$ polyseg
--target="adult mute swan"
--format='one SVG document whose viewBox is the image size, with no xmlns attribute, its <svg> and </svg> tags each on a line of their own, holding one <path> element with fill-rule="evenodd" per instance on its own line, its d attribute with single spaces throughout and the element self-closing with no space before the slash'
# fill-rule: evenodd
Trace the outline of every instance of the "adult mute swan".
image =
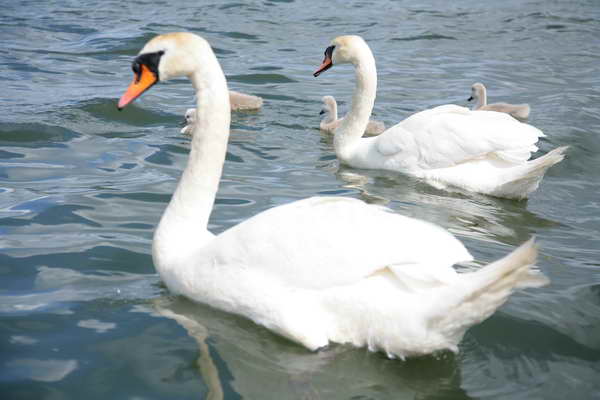
<svg viewBox="0 0 600 400">
<path fill-rule="evenodd" d="M 359 36 L 339 36 L 325 49 L 325 59 L 313 76 L 317 76 L 336 64 L 351 63 L 355 68 L 357 82 L 352 101 L 351 109 L 335 132 L 334 145 L 338 160 L 355 168 L 392 170 L 410 174 L 442 189 L 459 188 L 500 197 L 520 199 L 525 198 L 537 188 L 546 170 L 563 159 L 566 147 L 560 147 L 534 160 L 529 160 L 531 153 L 539 150 L 535 144 L 543 134 L 540 130 L 517 121 L 503 113 L 478 111 L 474 112 L 456 105 L 444 105 L 414 114 L 376 137 L 360 138 L 369 119 L 376 95 L 377 77 L 375 62 L 371 51 L 365 41 Z"/>
<path fill-rule="evenodd" d="M 247 318 L 312 350 L 316 350 L 333 342 L 365 346 L 402 357 L 429 353 L 443 349 L 457 350 L 457 345 L 468 328 L 490 316 L 516 288 L 534 287 L 546 284 L 547 278 L 532 269 L 537 253 L 532 239 L 505 257 L 475 272 L 458 274 L 452 267 L 454 263 L 473 259 L 465 247 L 447 231 L 430 223 L 398 215 L 383 207 L 370 205 L 356 199 L 337 197 L 314 197 L 271 208 L 215 236 L 206 229 L 217 191 L 225 157 L 230 125 L 230 109 L 226 79 L 210 46 L 205 40 L 191 33 L 171 33 L 155 37 L 146 44 L 133 62 L 134 80 L 119 101 L 118 108 L 123 108 L 156 83 L 180 76 L 188 76 L 197 93 L 197 118 L 187 165 L 154 234 L 152 253 L 156 269 L 171 292 Z"/>
<path fill-rule="evenodd" d="M 528 118 L 530 113 L 530 106 L 527 104 L 517 104 L 517 105 L 505 103 L 501 103 L 487 104 L 486 88 L 483 84 L 478 82 L 473 84 L 471 88 L 471 95 L 467 101 L 477 100 L 472 110 L 493 111 L 506 113 L 519 120 L 524 120 Z"/>
<path fill-rule="evenodd" d="M 263 104 L 263 99 L 260 97 L 246 94 L 230 90 L 229 95 L 231 111 L 251 111 L 260 109 Z M 186 125 L 181 129 L 180 133 L 190 135 L 193 133 L 193 125 L 196 120 L 196 108 L 189 108 L 184 115 L 185 123 Z"/>
<path fill-rule="evenodd" d="M 338 119 L 337 106 L 337 102 L 333 96 L 325 96 L 322 99 L 323 107 L 319 115 L 325 115 L 320 124 L 320 129 L 325 132 L 329 133 L 333 133 L 341 123 L 343 119 Z M 364 135 L 376 136 L 385 130 L 385 126 L 383 122 L 370 119 L 365 129 Z"/>
</svg>

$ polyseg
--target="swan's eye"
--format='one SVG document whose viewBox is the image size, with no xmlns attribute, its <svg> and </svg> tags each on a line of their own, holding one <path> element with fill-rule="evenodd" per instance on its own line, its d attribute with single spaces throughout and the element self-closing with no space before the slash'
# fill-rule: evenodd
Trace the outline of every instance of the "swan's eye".
<svg viewBox="0 0 600 400">
<path fill-rule="evenodd" d="M 135 61 L 132 64 L 132 70 L 137 78 L 138 77 L 139 77 L 141 73 L 141 68 L 139 63 Z"/>
</svg>

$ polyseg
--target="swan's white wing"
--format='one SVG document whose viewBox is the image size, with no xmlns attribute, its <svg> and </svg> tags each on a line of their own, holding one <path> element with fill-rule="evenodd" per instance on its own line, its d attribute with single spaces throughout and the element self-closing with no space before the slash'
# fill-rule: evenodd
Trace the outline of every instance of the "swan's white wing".
<svg viewBox="0 0 600 400">
<path fill-rule="evenodd" d="M 235 226 L 217 237 L 206 247 L 207 254 L 216 254 L 216 264 L 223 268 L 251 268 L 255 274 L 263 274 L 270 279 L 276 279 L 284 286 L 294 289 L 306 288 L 319 289 L 351 284 L 388 267 L 395 275 L 400 275 L 406 265 L 407 280 L 415 279 L 422 282 L 443 281 L 455 278 L 455 273 L 451 266 L 458 262 L 472 260 L 471 256 L 461 243 L 447 231 L 430 223 L 398 215 L 386 208 L 367 204 L 359 200 L 335 197 L 314 197 L 270 209 Z"/>
<path fill-rule="evenodd" d="M 384 156 L 402 159 L 405 166 L 429 169 L 449 167 L 475 159 L 493 154 L 502 159 L 513 162 L 520 162 L 528 160 L 532 152 L 537 151 L 536 141 L 544 134 L 535 127 L 522 123 L 503 113 L 480 111 L 471 111 L 463 107 L 452 105 L 445 105 L 417 113 L 389 129 L 377 138 L 377 150 Z"/>
</svg>

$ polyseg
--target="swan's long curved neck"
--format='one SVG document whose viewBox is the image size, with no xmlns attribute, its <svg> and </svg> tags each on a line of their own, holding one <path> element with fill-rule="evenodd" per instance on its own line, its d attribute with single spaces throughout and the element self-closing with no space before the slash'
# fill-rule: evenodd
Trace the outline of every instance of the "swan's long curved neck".
<svg viewBox="0 0 600 400">
<path fill-rule="evenodd" d="M 187 248 L 196 249 L 213 236 L 206 230 L 218 188 L 226 153 L 230 126 L 230 107 L 228 90 L 224 75 L 214 54 L 202 56 L 202 62 L 190 78 L 197 93 L 196 123 L 194 127 L 189 158 L 176 189 L 162 217 L 154 236 L 154 254 L 172 254 L 178 249 L 186 247 L 185 240 L 193 241 L 193 245 Z"/>
<path fill-rule="evenodd" d="M 334 140 L 334 147 L 339 158 L 343 160 L 347 156 L 346 152 L 361 138 L 368 124 L 372 111 L 376 95 L 377 85 L 377 72 L 374 57 L 369 49 L 365 47 L 359 55 L 358 60 L 354 65 L 355 66 L 356 86 L 353 94 L 351 108 L 344 118 L 342 123 L 335 133 Z"/>
</svg>

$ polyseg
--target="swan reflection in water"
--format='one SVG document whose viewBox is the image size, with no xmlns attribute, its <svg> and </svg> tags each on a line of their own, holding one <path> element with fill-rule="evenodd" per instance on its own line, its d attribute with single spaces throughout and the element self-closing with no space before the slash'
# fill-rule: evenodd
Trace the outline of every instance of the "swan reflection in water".
<svg viewBox="0 0 600 400">
<path fill-rule="evenodd" d="M 198 345 L 197 371 L 208 388 L 207 399 L 214 400 L 231 397 L 232 391 L 243 398 L 278 399 L 284 398 L 303 399 L 346 399 L 356 396 L 367 398 L 393 397 L 398 398 L 413 398 L 419 394 L 424 400 L 448 393 L 459 399 L 470 399 L 461 387 L 460 357 L 451 352 L 405 360 L 389 359 L 382 354 L 342 345 L 335 345 L 315 353 L 311 352 L 244 319 L 188 300 L 183 297 L 164 296 L 153 300 L 154 310 L 160 315 L 176 321 Z"/>
<path fill-rule="evenodd" d="M 522 202 L 503 199 L 467 192 L 457 189 L 453 192 L 438 190 L 414 178 L 387 171 L 362 170 L 340 165 L 336 172 L 335 166 L 326 166 L 325 169 L 331 169 L 338 179 L 344 183 L 342 187 L 357 190 L 361 199 L 368 203 L 386 205 L 404 215 L 433 222 L 444 227 L 456 235 L 473 239 L 506 244 L 518 244 L 542 230 L 557 226 L 558 222 L 542 217 L 527 209 L 527 202 Z"/>
</svg>

